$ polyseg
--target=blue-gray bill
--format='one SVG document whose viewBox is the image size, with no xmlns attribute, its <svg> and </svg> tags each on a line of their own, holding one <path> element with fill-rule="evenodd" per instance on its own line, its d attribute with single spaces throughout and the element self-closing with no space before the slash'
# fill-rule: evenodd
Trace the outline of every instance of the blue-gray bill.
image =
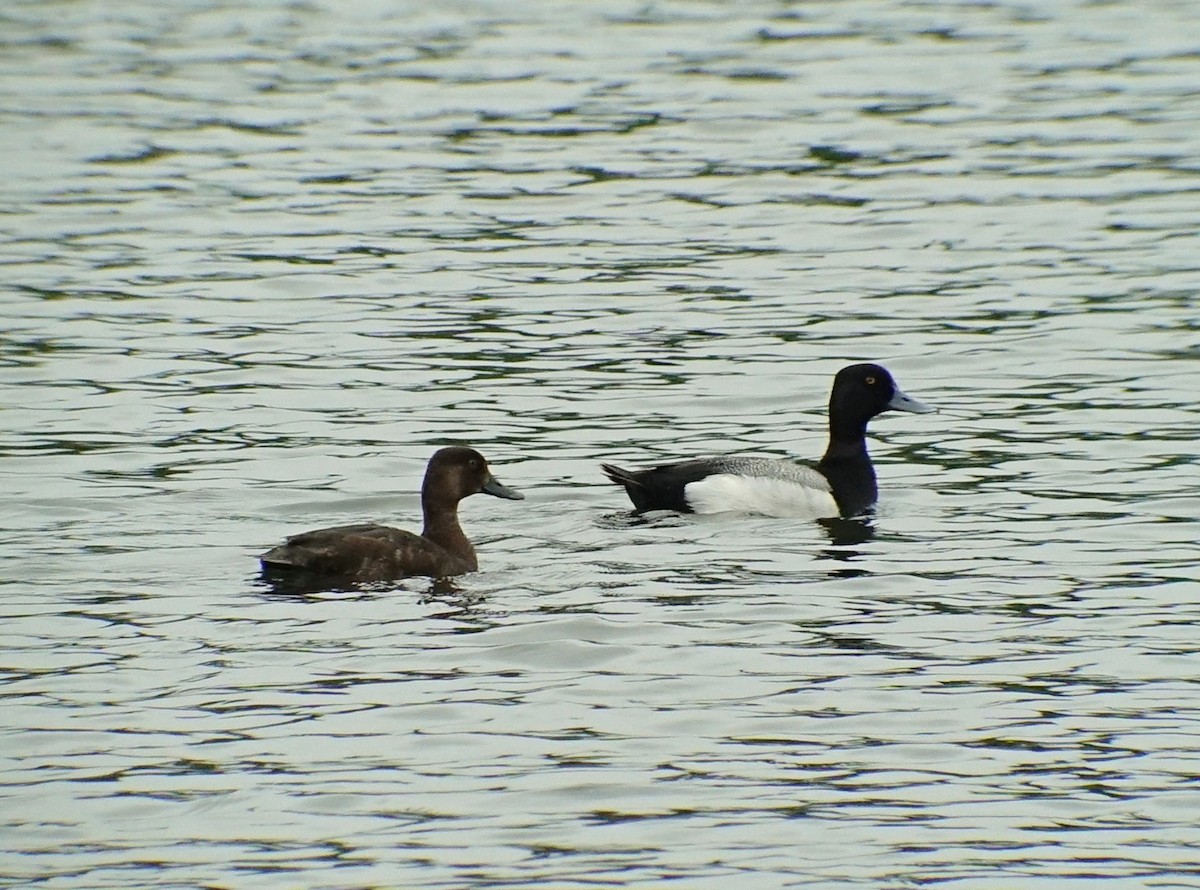
<svg viewBox="0 0 1200 890">
<path fill-rule="evenodd" d="M 494 476 L 490 476 L 488 480 L 482 486 L 482 492 L 501 498 L 517 500 L 524 499 L 523 494 L 500 483 Z"/>
<path fill-rule="evenodd" d="M 909 396 L 897 388 L 892 397 L 887 404 L 887 410 L 896 410 L 919 414 L 928 413 L 935 413 L 937 409 L 928 405 L 913 397 Z"/>
</svg>

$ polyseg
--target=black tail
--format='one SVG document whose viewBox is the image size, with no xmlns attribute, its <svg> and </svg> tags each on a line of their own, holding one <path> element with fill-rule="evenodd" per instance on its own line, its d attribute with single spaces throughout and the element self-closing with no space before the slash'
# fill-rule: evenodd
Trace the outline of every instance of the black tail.
<svg viewBox="0 0 1200 890">
<path fill-rule="evenodd" d="M 611 481 L 624 487 L 637 512 L 668 510 L 687 513 L 693 511 L 686 498 L 686 486 L 712 473 L 707 461 L 686 461 L 681 463 L 667 464 L 639 470 L 630 470 L 601 462 L 604 473 Z"/>
<path fill-rule="evenodd" d="M 607 478 L 614 483 L 629 488 L 629 486 L 636 486 L 640 487 L 640 483 L 637 477 L 637 472 L 625 469 L 611 464 L 601 463 L 600 465 Z"/>
</svg>

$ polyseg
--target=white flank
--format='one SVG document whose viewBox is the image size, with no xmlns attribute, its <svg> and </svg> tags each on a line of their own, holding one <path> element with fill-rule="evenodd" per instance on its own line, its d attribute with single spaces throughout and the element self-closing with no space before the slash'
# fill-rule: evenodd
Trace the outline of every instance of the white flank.
<svg viewBox="0 0 1200 890">
<path fill-rule="evenodd" d="M 700 515 L 724 512 L 744 512 L 776 517 L 811 518 L 839 517 L 840 513 L 825 478 L 814 472 L 811 485 L 778 478 L 715 474 L 685 486 L 685 497 L 692 510 Z"/>
</svg>

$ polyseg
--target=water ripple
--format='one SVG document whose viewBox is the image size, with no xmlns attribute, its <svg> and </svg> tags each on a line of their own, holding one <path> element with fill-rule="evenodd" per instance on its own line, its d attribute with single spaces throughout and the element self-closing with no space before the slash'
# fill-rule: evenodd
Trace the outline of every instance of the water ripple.
<svg viewBox="0 0 1200 890">
<path fill-rule="evenodd" d="M 1196 882 L 1196 673 L 1195 272 L 1195 18 L 1188 4 L 888 6 L 856 1 L 839 4 L 440 6 L 155 4 L 19 4 L 6 11 L 0 137 L 7 164 L 0 247 L 8 287 L 1 336 L 4 628 L 1 884 L 93 887 L 214 886 L 700 885 L 1022 888 L 1046 882 L 1180 887 Z M 844 362 L 878 358 L 940 415 L 879 417 L 871 431 L 882 501 L 870 523 L 789 523 L 752 517 L 635 516 L 597 467 L 730 451 L 815 458 L 822 452 L 829 378 Z M 368 518 L 417 527 L 421 470 L 435 446 L 472 442 L 529 498 L 510 510 L 472 497 L 461 510 L 483 570 L 467 577 L 331 591 L 280 591 L 259 580 L 254 555 L 290 531 Z"/>
</svg>

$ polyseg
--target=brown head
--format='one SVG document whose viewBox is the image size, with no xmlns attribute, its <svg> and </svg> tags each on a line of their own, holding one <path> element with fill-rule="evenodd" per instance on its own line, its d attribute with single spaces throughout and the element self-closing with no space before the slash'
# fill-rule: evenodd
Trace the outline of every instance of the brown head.
<svg viewBox="0 0 1200 890">
<path fill-rule="evenodd" d="M 492 474 L 484 457 L 476 450 L 463 446 L 452 446 L 440 449 L 430 458 L 422 486 L 422 503 L 427 512 L 431 507 L 452 508 L 463 498 L 481 492 L 506 499 L 523 499 L 524 495 L 501 484 Z"/>
</svg>

